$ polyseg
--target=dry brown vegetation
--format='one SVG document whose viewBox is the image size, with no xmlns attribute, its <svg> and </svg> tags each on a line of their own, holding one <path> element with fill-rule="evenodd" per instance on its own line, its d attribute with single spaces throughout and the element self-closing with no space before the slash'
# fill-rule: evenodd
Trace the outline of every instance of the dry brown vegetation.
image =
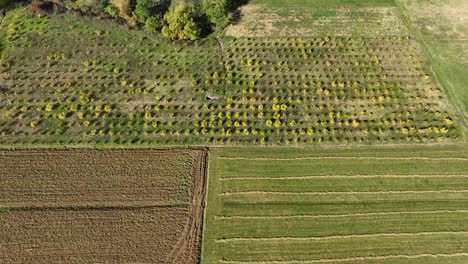
<svg viewBox="0 0 468 264">
<path fill-rule="evenodd" d="M 0 218 L 0 225 L 4 227 L 0 233 L 0 254 L 4 263 L 55 263 L 120 263 L 124 262 L 153 263 L 195 263 L 199 261 L 200 238 L 204 191 L 206 152 L 202 150 L 186 150 L 134 150 L 116 151 L 66 150 L 0 151 L 0 178 L 2 182 L 0 189 Z"/>
<path fill-rule="evenodd" d="M 288 37 L 321 36 L 325 35 L 344 36 L 354 35 L 365 36 L 381 36 L 407 34 L 407 30 L 404 25 L 399 15 L 397 7 L 361 8 L 331 8 L 291 7 L 270 7 L 263 5 L 247 5 L 240 8 L 241 16 L 240 21 L 232 25 L 227 28 L 226 35 L 237 37 Z"/>
</svg>

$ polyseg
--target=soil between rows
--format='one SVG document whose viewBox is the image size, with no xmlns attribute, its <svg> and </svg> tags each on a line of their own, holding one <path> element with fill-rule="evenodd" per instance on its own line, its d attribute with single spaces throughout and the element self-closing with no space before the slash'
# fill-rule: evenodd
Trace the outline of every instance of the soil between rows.
<svg viewBox="0 0 468 264">
<path fill-rule="evenodd" d="M 118 263 L 127 262 L 150 263 L 198 263 L 200 256 L 200 243 L 205 192 L 206 163 L 207 153 L 205 149 L 172 149 L 170 150 L 116 150 L 108 151 L 86 150 L 36 150 L 0 151 L 0 182 L 0 225 L 4 227 L 0 232 L 0 253 L 3 263 L 96 263 Z"/>
</svg>

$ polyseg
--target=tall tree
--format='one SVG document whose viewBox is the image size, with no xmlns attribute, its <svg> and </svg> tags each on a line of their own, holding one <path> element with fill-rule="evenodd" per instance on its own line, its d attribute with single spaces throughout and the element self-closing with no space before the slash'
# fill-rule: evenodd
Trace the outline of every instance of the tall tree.
<svg viewBox="0 0 468 264">
<path fill-rule="evenodd" d="M 227 22 L 229 16 L 229 12 L 231 8 L 231 0 L 202 0 L 202 5 L 203 11 L 206 15 L 211 23 L 218 25 L 222 24 Z"/>
<path fill-rule="evenodd" d="M 176 6 L 172 8 L 164 15 L 165 25 L 162 29 L 162 35 L 172 40 L 189 40 L 194 41 L 200 38 L 201 30 L 199 26 L 196 21 L 196 17 L 195 13 L 194 8 L 188 5 L 184 2 L 182 2 Z"/>
<path fill-rule="evenodd" d="M 145 24 L 150 17 L 154 17 L 162 21 L 163 15 L 168 9 L 170 4 L 170 0 L 137 0 L 136 3 L 134 13 L 136 17 L 138 22 Z M 152 19 L 153 21 L 156 19 Z"/>
</svg>

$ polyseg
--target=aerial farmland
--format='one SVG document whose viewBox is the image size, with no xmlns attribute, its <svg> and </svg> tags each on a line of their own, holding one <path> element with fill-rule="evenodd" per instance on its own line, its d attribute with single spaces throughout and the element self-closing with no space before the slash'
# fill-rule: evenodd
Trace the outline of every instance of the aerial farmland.
<svg viewBox="0 0 468 264">
<path fill-rule="evenodd" d="M 468 264 L 468 149 L 466 145 L 468 121 L 468 3 L 464 0 L 58 0 L 8 1 L 0 1 L 0 263 L 92 263 L 283 264 L 341 263 L 348 264 Z"/>
</svg>

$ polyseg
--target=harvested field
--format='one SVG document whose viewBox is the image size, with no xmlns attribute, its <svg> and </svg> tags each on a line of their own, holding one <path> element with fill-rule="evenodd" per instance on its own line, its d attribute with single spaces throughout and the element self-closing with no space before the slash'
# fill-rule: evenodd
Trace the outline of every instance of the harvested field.
<svg viewBox="0 0 468 264">
<path fill-rule="evenodd" d="M 199 259 L 199 248 L 204 192 L 206 151 L 201 149 L 197 150 L 184 149 L 180 150 L 123 150 L 104 151 L 84 150 L 34 150 L 0 151 L 0 160 L 3 165 L 0 169 L 0 225 L 4 227 L 0 234 L 0 254 L 4 263 L 50 263 L 51 258 L 57 263 L 197 263 Z"/>
<path fill-rule="evenodd" d="M 60 210 L 18 211 L 4 212 L 0 214 L 0 223 L 3 227 L 1 236 L 2 246 L 1 253 L 3 261 L 10 263 L 50 263 L 51 258 L 55 262 L 66 263 L 75 262 L 87 263 L 124 262 L 163 263 L 174 245 L 183 234 L 183 230 L 189 220 L 188 211 L 177 208 L 167 208 L 161 209 L 155 208 L 143 209 L 132 209 L 74 210 Z"/>
<path fill-rule="evenodd" d="M 56 207 L 89 206 L 167 206 L 179 204 L 186 204 L 191 185 L 191 169 L 194 165 L 193 154 L 189 151 L 155 151 L 151 150 L 127 151 L 100 151 L 75 150 L 71 151 L 0 151 L 0 157 L 3 165 L 0 169 L 0 175 L 2 182 L 0 189 L 0 205 L 7 207 L 16 207 L 29 206 L 38 207 L 51 206 Z"/>
<path fill-rule="evenodd" d="M 219 149 L 210 153 L 209 207 L 205 219 L 202 263 L 260 264 L 269 263 L 293 264 L 328 263 L 467 263 L 468 213 L 468 161 L 466 146 L 410 147 L 344 149 L 292 149 L 280 148 L 258 149 Z"/>
</svg>

